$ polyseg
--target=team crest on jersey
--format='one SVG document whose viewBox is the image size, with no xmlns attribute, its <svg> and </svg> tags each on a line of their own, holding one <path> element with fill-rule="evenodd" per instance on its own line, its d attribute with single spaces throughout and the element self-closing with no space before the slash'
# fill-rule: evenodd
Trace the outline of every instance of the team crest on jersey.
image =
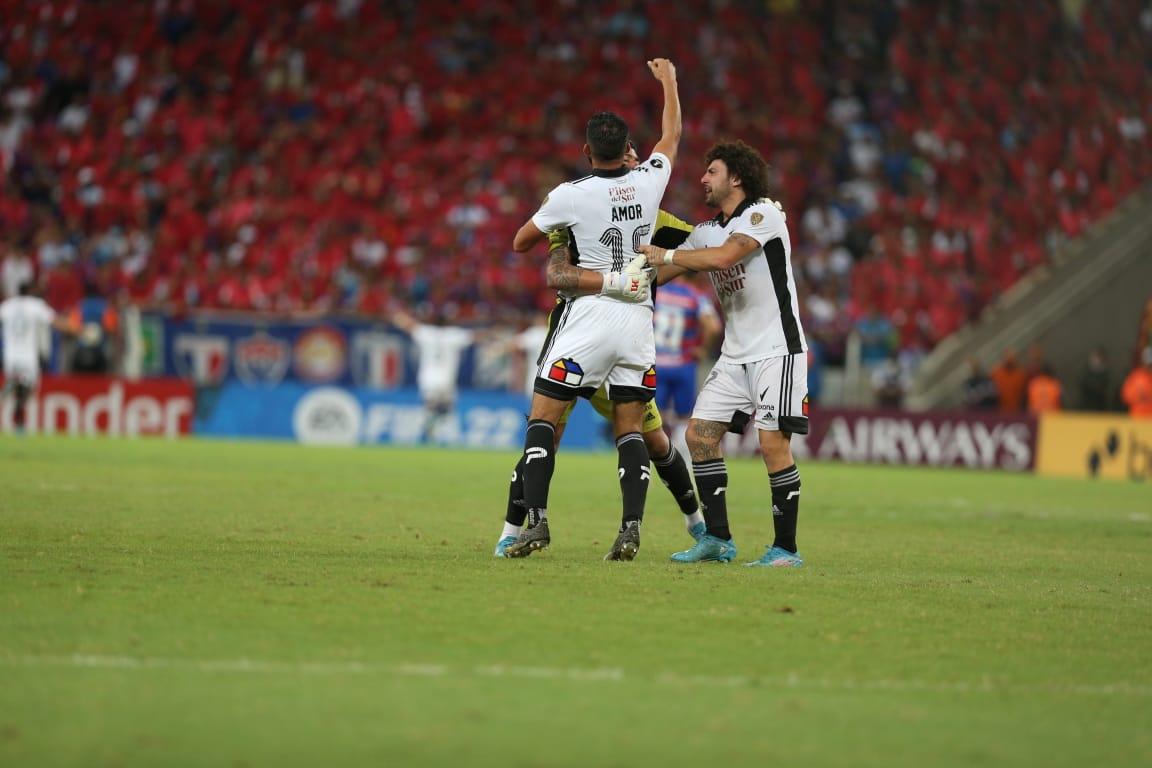
<svg viewBox="0 0 1152 768">
<path fill-rule="evenodd" d="M 763 221 L 764 217 L 762 213 L 758 212 L 752 212 L 750 219 L 752 226 L 759 225 Z"/>
<path fill-rule="evenodd" d="M 809 417 L 809 398 L 806 394 L 802 402 L 802 413 L 804 417 Z"/>
<path fill-rule="evenodd" d="M 570 358 L 565 358 L 554 361 L 551 365 L 548 374 L 548 379 L 570 386 L 578 386 L 582 381 L 584 374 L 581 366 Z"/>
<path fill-rule="evenodd" d="M 656 370 L 654 366 L 648 369 L 645 373 L 642 380 L 642 386 L 646 388 L 656 388 Z"/>
</svg>

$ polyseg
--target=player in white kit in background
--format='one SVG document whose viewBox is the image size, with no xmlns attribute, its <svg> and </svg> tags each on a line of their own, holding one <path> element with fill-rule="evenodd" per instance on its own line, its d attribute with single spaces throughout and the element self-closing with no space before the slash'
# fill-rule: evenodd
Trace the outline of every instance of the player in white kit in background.
<svg viewBox="0 0 1152 768">
<path fill-rule="evenodd" d="M 3 406 L 7 407 L 8 396 L 13 399 L 12 423 L 16 433 L 23 433 L 27 419 L 27 402 L 38 386 L 40 378 L 40 341 L 42 333 L 47 327 L 54 327 L 62 331 L 67 330 L 67 325 L 46 302 L 32 294 L 32 285 L 26 282 L 19 286 L 17 295 L 0 302 L 0 332 L 3 343 L 2 351 L 5 382 L 3 392 Z"/>
<path fill-rule="evenodd" d="M 393 319 L 394 324 L 410 335 L 418 353 L 417 383 L 424 409 L 424 421 L 421 440 L 425 443 L 432 442 L 443 423 L 454 413 L 458 390 L 458 379 L 461 360 L 464 353 L 475 341 L 475 332 L 462 327 L 447 325 L 441 322 L 423 323 L 404 313 L 398 313 Z"/>
<path fill-rule="evenodd" d="M 808 433 L 807 346 L 800 320 L 797 293 L 790 258 L 790 241 L 782 207 L 767 198 L 767 165 L 757 151 L 740 141 L 717 143 L 706 155 L 707 168 L 702 179 L 706 204 L 721 209 L 716 218 L 698 225 L 681 247 L 671 250 L 642 245 L 650 265 L 660 265 L 660 282 L 688 271 L 706 271 L 711 276 L 726 322 L 721 356 L 706 379 L 694 408 L 687 438 L 708 533 L 691 549 L 671 556 L 678 562 L 724 561 L 736 553 L 727 518 L 726 498 L 728 478 L 720 441 L 730 427 L 740 429 L 754 419 L 770 483 L 775 539 L 762 558 L 748 565 L 797 568 L 803 564 L 795 543 L 801 479 L 789 447 L 792 433 Z"/>
<path fill-rule="evenodd" d="M 621 527 L 606 560 L 633 560 L 639 548 L 639 535 L 650 474 L 648 452 L 642 436 L 645 405 L 654 396 L 656 373 L 651 301 L 648 295 L 649 274 L 642 258 L 632 258 L 639 246 L 650 242 L 663 195 L 669 179 L 682 128 L 675 69 L 665 58 L 647 63 L 663 90 L 662 135 L 649 160 L 630 170 L 624 160 L 629 138 L 627 124 L 616 114 L 601 112 L 588 121 L 584 151 L 592 163 L 591 175 L 553 188 L 535 215 L 518 230 L 512 248 L 524 254 L 556 230 L 568 228 L 579 269 L 573 271 L 570 284 L 556 287 L 572 291 L 542 350 L 526 433 L 522 472 L 527 526 L 504 552 L 507 557 L 522 557 L 551 544 L 547 517 L 549 488 L 555 465 L 555 427 L 575 397 L 591 397 L 603 383 L 612 404 L 623 505 Z"/>
</svg>

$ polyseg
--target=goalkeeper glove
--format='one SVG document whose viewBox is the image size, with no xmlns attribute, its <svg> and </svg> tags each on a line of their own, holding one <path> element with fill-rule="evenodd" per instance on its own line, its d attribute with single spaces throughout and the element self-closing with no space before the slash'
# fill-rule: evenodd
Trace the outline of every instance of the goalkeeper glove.
<svg viewBox="0 0 1152 768">
<path fill-rule="evenodd" d="M 648 268 L 646 258 L 643 254 L 633 259 L 621 272 L 610 272 L 602 276 L 603 282 L 600 295 L 618 299 L 633 303 L 645 302 L 649 296 L 649 287 L 655 274 L 654 270 Z"/>
</svg>

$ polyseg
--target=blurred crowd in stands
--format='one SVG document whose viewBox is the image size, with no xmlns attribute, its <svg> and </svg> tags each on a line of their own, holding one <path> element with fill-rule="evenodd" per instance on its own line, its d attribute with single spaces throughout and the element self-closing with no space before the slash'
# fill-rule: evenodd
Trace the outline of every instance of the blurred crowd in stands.
<svg viewBox="0 0 1152 768">
<path fill-rule="evenodd" d="M 682 3 L 495 0 L 244 0 L 156 0 L 133 3 L 91 0 L 0 0 L 0 274 L 5 295 L 30 278 L 56 310 L 73 311 L 86 298 L 184 313 L 195 308 L 389 317 L 396 309 L 431 310 L 461 323 L 516 322 L 551 305 L 539 254 L 525 258 L 510 251 L 511 235 L 555 183 L 583 173 L 582 130 L 590 112 L 612 108 L 627 117 L 642 150 L 658 135 L 660 96 L 643 62 L 655 54 L 671 57 L 678 67 L 685 112 L 682 156 L 663 207 L 692 221 L 708 217 L 697 181 L 705 149 L 720 136 L 741 137 L 759 148 L 774 166 L 774 186 L 789 216 L 806 326 L 826 364 L 842 362 L 849 332 L 860 333 L 866 364 L 898 358 L 906 368 L 1030 270 L 1152 176 L 1152 79 L 1148 75 L 1152 12 L 1142 0 L 1086 2 L 696 0 Z"/>
</svg>

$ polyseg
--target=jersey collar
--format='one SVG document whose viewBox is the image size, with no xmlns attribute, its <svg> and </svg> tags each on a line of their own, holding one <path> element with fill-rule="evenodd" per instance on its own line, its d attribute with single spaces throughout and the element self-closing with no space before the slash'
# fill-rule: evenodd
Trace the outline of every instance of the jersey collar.
<svg viewBox="0 0 1152 768">
<path fill-rule="evenodd" d="M 726 226 L 731 220 L 738 217 L 749 207 L 756 202 L 746 197 L 734 210 L 732 216 L 727 219 L 724 218 L 724 214 L 722 210 L 717 214 L 713 220 L 722 226 Z"/>
<path fill-rule="evenodd" d="M 610 178 L 621 177 L 628 174 L 630 171 L 626 166 L 622 165 L 616 169 L 592 169 L 592 175 L 603 178 Z"/>
</svg>

